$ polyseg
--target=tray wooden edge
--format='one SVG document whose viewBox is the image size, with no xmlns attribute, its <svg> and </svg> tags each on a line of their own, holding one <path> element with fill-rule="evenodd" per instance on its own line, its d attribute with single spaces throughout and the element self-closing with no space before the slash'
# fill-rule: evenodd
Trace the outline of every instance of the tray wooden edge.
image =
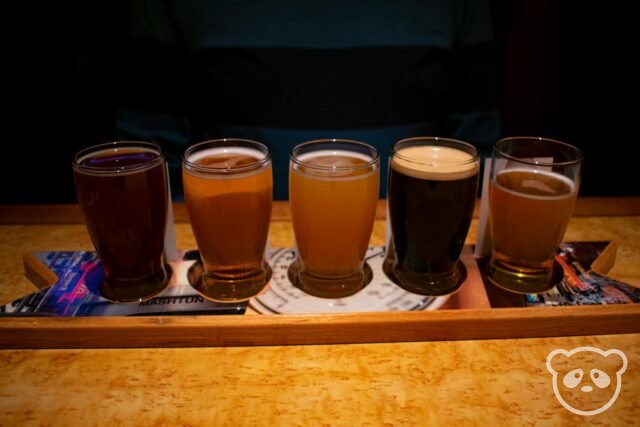
<svg viewBox="0 0 640 427">
<path fill-rule="evenodd" d="M 640 333 L 640 304 L 596 306 L 484 309 L 463 309 L 422 312 L 392 312 L 382 316 L 377 313 L 369 313 L 244 316 L 231 315 L 215 316 L 159 316 L 139 317 L 67 318 L 10 317 L 0 318 L 0 348 L 113 348 L 300 345 L 432 341 L 442 340 L 502 339 Z"/>
</svg>

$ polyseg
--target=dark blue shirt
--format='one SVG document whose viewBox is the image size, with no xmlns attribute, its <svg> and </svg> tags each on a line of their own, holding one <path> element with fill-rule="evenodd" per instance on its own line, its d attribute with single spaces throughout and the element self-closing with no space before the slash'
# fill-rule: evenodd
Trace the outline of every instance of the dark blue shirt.
<svg viewBox="0 0 640 427">
<path fill-rule="evenodd" d="M 265 142 L 273 152 L 275 199 L 287 199 L 288 154 L 297 143 L 320 138 L 346 138 L 364 141 L 380 149 L 384 172 L 392 143 L 406 137 L 432 135 L 453 137 L 471 142 L 486 154 L 499 135 L 489 4 L 481 1 L 286 1 L 141 1 L 135 2 L 131 27 L 130 57 L 123 67 L 126 84 L 118 114 L 119 138 L 153 140 L 164 145 L 170 162 L 174 196 L 181 194 L 180 157 L 188 145 L 207 139 L 236 136 Z M 382 180 L 381 197 L 386 194 L 386 182 Z"/>
</svg>

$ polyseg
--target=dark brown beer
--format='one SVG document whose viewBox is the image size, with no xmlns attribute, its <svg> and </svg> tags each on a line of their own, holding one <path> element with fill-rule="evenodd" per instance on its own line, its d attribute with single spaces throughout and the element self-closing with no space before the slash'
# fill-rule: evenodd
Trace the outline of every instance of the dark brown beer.
<svg viewBox="0 0 640 427">
<path fill-rule="evenodd" d="M 147 147 L 127 147 L 115 149 L 111 147 L 78 156 L 74 165 L 74 173 L 78 198 L 90 236 L 104 268 L 105 278 L 101 291 L 104 297 L 116 301 L 135 301 L 149 297 L 163 290 L 168 281 L 163 254 L 168 205 L 165 165 L 159 152 Z"/>
<path fill-rule="evenodd" d="M 473 156 L 465 151 L 447 147 L 422 145 L 399 149 L 392 159 L 389 176 L 389 210 L 394 256 L 394 274 L 414 292 L 439 294 L 436 275 L 449 275 L 454 271 L 468 232 L 475 202 L 478 182 L 478 165 Z M 414 162 L 406 159 L 419 159 Z M 432 157 L 433 163 L 428 162 Z"/>
</svg>

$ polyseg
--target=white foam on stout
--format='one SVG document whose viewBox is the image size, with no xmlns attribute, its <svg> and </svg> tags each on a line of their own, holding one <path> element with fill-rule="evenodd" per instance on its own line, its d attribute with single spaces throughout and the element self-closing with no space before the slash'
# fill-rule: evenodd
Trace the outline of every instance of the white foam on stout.
<svg viewBox="0 0 640 427">
<path fill-rule="evenodd" d="M 373 158 L 365 154 L 347 150 L 320 150 L 296 156 L 297 161 L 304 164 L 291 163 L 291 167 L 293 171 L 302 175 L 312 176 L 316 179 L 325 180 L 349 180 L 362 179 L 377 172 L 378 167 L 377 163 L 367 166 L 365 164 L 371 162 Z M 352 175 L 353 169 L 370 168 L 370 172 L 356 175 Z M 345 157 L 364 161 L 364 164 L 359 164 L 354 166 L 352 162 L 344 159 Z M 321 162 L 309 162 L 318 158 L 323 158 Z"/>
<path fill-rule="evenodd" d="M 540 200 L 555 200 L 572 197 L 575 195 L 576 187 L 575 183 L 570 179 L 563 175 L 548 171 L 532 169 L 533 168 L 513 168 L 498 172 L 498 175 L 513 173 L 518 172 L 534 173 L 538 175 L 545 175 L 551 178 L 562 182 L 567 185 L 570 189 L 568 193 L 559 195 L 555 195 L 553 190 L 548 187 L 545 183 L 539 180 L 525 180 L 523 185 L 542 191 L 547 191 L 551 195 L 536 195 L 518 192 L 498 184 L 496 179 L 496 186 L 505 192 L 516 195 L 519 197 Z"/>
<path fill-rule="evenodd" d="M 479 170 L 479 161 L 474 161 L 472 155 L 464 151 L 453 148 L 441 146 L 412 146 L 396 150 L 396 155 L 392 157 L 391 166 L 394 170 L 405 175 L 424 180 L 449 181 L 463 179 L 473 176 L 477 174 Z"/>
<path fill-rule="evenodd" d="M 238 158 L 247 156 L 255 159 L 255 163 L 261 162 L 265 157 L 265 153 L 259 150 L 245 147 L 216 147 L 194 152 L 186 158 L 188 162 L 196 165 L 196 167 L 190 166 L 185 167 L 188 172 L 192 175 L 210 179 L 236 179 L 251 176 L 261 172 L 271 164 L 267 161 L 263 166 L 256 169 L 251 169 L 254 164 L 242 165 L 238 169 L 249 168 L 249 170 L 245 172 L 234 171 L 234 164 L 233 159 L 227 163 L 225 167 L 201 165 L 199 163 L 202 159 L 224 155 L 238 155 Z M 229 172 L 225 175 L 225 170 Z"/>
</svg>

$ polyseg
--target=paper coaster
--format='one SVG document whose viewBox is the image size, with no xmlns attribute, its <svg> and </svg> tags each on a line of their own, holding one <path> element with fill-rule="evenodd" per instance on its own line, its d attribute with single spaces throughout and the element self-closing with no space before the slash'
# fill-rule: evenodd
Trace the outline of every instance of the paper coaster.
<svg viewBox="0 0 640 427">
<path fill-rule="evenodd" d="M 397 286 L 387 278 L 382 269 L 385 253 L 385 247 L 369 247 L 365 258 L 374 275 L 371 281 L 364 289 L 353 295 L 337 299 L 320 298 L 308 294 L 296 287 L 289 281 L 287 273 L 289 266 L 295 259 L 295 250 L 290 248 L 276 250 L 272 255 L 271 260 L 273 275 L 267 290 L 256 297 L 250 300 L 250 306 L 259 313 L 268 314 L 367 312 L 426 310 L 435 310 L 441 307 L 447 300 L 449 296 L 437 297 L 425 296 L 411 293 Z"/>
</svg>

